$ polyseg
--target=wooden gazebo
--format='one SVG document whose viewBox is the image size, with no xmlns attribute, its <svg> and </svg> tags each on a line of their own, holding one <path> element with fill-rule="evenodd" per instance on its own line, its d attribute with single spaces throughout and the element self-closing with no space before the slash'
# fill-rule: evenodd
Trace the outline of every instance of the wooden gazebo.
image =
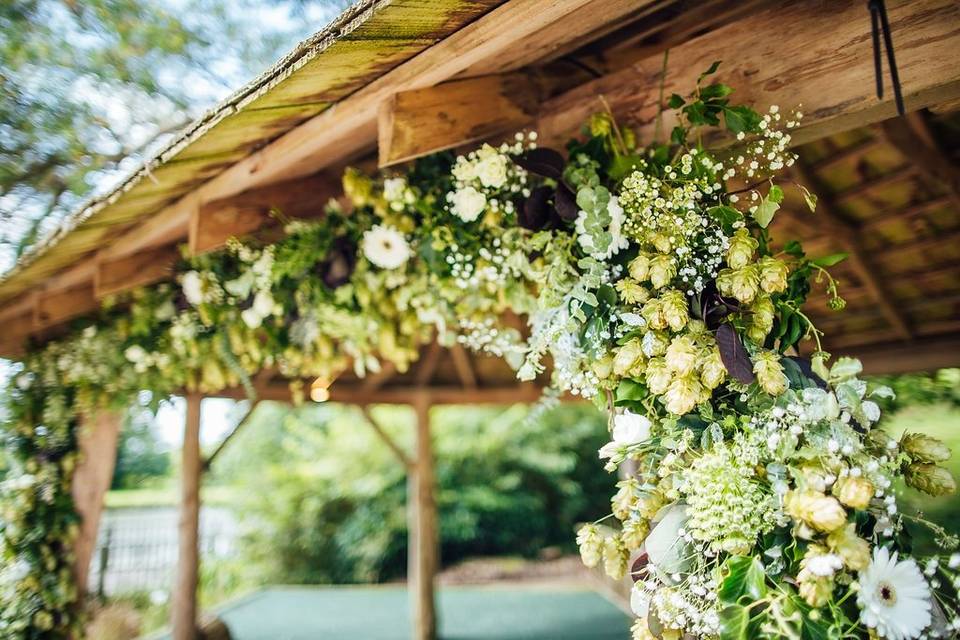
<svg viewBox="0 0 960 640">
<path fill-rule="evenodd" d="M 169 279 L 179 244 L 198 254 L 221 247 L 232 236 L 277 234 L 272 208 L 294 217 L 318 216 L 326 199 L 338 196 L 340 171 L 349 164 L 372 169 L 528 127 L 536 128 L 545 144 L 560 144 L 604 104 L 647 139 L 653 134 L 661 95 L 686 92 L 711 61 L 722 60 L 718 78 L 737 88 L 737 100 L 762 108 L 803 106 L 803 127 L 793 136 L 801 157 L 794 171 L 821 197 L 817 213 L 790 211 L 773 234 L 800 236 L 811 255 L 847 251 L 850 258 L 838 268 L 849 310 L 834 317 L 821 297 L 811 300 L 808 313 L 834 338 L 824 346 L 861 357 L 869 373 L 923 370 L 960 364 L 960 115 L 960 5 L 953 0 L 888 0 L 887 7 L 908 116 L 898 118 L 888 80 L 883 99 L 877 98 L 870 16 L 864 1 L 780 0 L 362 0 L 264 74 L 191 125 L 113 190 L 89 201 L 0 281 L 0 354 L 16 358 L 27 343 L 54 339 L 73 319 L 95 312 L 106 296 Z M 410 580 L 417 640 L 435 636 L 433 577 L 438 564 L 429 423 L 431 404 L 532 402 L 540 395 L 537 386 L 520 384 L 499 362 L 432 345 L 408 373 L 386 370 L 365 380 L 342 376 L 329 389 L 331 400 L 356 404 L 401 403 L 414 405 L 418 418 L 416 451 L 411 454 L 385 438 L 411 472 Z M 200 396 L 190 394 L 184 443 L 180 567 L 173 608 L 176 640 L 195 638 L 200 459 Z M 104 495 L 112 473 L 119 417 L 91 416 L 74 482 L 75 499 L 84 520 L 77 556 L 77 579 L 84 584 Z M 255 379 L 259 399 L 289 401 L 288 382 L 267 371 Z"/>
</svg>

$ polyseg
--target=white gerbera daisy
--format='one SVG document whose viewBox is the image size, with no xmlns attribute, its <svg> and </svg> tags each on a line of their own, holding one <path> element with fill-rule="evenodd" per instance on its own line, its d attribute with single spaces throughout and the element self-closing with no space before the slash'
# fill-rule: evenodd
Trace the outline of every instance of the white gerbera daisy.
<svg viewBox="0 0 960 640">
<path fill-rule="evenodd" d="M 898 553 L 891 554 L 886 547 L 875 548 L 871 563 L 859 576 L 860 589 L 857 598 L 861 611 L 861 621 L 868 627 L 876 630 L 878 636 L 892 640 L 907 640 L 918 637 L 931 622 L 931 604 L 929 587 L 913 559 L 898 562 Z"/>
<path fill-rule="evenodd" d="M 364 254 L 369 261 L 379 267 L 386 269 L 394 269 L 401 266 L 411 257 L 412 251 L 404 236 L 395 228 L 383 225 L 376 225 L 364 233 L 362 244 Z"/>
</svg>

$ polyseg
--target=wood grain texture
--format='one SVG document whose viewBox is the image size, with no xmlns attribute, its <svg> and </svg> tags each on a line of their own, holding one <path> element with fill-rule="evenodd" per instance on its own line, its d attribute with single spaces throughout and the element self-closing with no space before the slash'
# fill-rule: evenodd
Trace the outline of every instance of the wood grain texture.
<svg viewBox="0 0 960 640">
<path fill-rule="evenodd" d="M 383 167 L 491 137 L 523 126 L 532 120 L 539 98 L 535 82 L 525 74 L 492 75 L 447 82 L 431 87 L 396 93 L 381 105 L 378 121 L 379 165 Z"/>
<path fill-rule="evenodd" d="M 799 0 L 785 1 L 671 49 L 664 89 L 667 96 L 674 92 L 686 95 L 695 83 L 698 74 L 718 59 L 723 62 L 715 78 L 736 88 L 733 101 L 749 104 L 764 112 L 770 105 L 803 108 L 803 127 L 794 134 L 795 145 L 834 133 L 893 117 L 896 112 L 889 86 L 883 101 L 876 98 L 869 15 L 863 3 L 850 1 Z M 952 0 L 897 0 L 887 4 L 906 105 L 909 112 L 960 96 L 960 80 L 955 53 L 960 45 L 960 5 Z M 538 126 L 543 141 L 563 142 L 589 116 L 603 107 L 598 97 L 603 96 L 619 119 L 638 128 L 642 142 L 651 140 L 657 115 L 662 56 L 655 56 L 588 83 L 545 103 Z M 668 117 L 663 124 L 667 132 L 674 124 Z"/>
<path fill-rule="evenodd" d="M 202 462 L 200 452 L 201 395 L 192 394 L 187 396 L 187 408 L 182 449 L 180 474 L 181 486 L 180 514 L 178 530 L 179 537 L 176 587 L 173 591 L 173 600 L 171 609 L 172 635 L 173 640 L 196 640 L 198 615 L 197 600 L 197 591 L 199 572 L 199 521 Z"/>
<path fill-rule="evenodd" d="M 322 172 L 316 175 L 249 190 L 233 196 L 204 203 L 195 210 L 191 220 L 189 234 L 189 247 L 191 254 L 196 255 L 220 248 L 232 237 L 243 237 L 266 226 L 278 223 L 278 218 L 273 215 L 275 211 L 282 218 L 316 218 L 322 216 L 327 202 L 341 192 L 340 180 L 332 174 Z"/>
<path fill-rule="evenodd" d="M 94 280 L 94 296 L 100 299 L 139 287 L 170 279 L 175 265 L 180 256 L 178 249 L 171 244 L 138 252 L 127 256 L 98 260 Z"/>
<path fill-rule="evenodd" d="M 104 500 L 112 480 L 116 458 L 119 434 L 123 420 L 122 413 L 103 412 L 83 420 L 79 440 L 79 462 L 74 471 L 71 486 L 71 493 L 77 513 L 80 517 L 80 530 L 74 546 L 75 563 L 74 572 L 77 587 L 82 597 L 87 587 L 90 564 L 96 545 L 100 520 L 104 506 Z"/>
<path fill-rule="evenodd" d="M 93 282 L 88 282 L 69 289 L 39 293 L 35 298 L 36 302 L 34 320 L 34 329 L 43 329 L 57 325 L 78 317 L 92 313 L 100 308 L 100 304 L 94 295 Z"/>
</svg>

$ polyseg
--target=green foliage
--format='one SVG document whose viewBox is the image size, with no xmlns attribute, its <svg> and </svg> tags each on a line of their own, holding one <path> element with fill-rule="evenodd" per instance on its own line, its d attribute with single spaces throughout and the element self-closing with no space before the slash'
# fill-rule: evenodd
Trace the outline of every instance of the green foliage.
<svg viewBox="0 0 960 640">
<path fill-rule="evenodd" d="M 166 477 L 171 469 L 170 453 L 159 439 L 153 417 L 153 412 L 147 409 L 134 409 L 127 415 L 120 435 L 115 469 L 111 489 L 124 489 L 138 487 L 149 481 Z"/>
<path fill-rule="evenodd" d="M 213 469 L 218 480 L 236 485 L 246 497 L 242 509 L 246 533 L 242 552 L 257 580 L 285 583 L 329 583 L 375 582 L 403 575 L 406 567 L 406 478 L 404 469 L 353 409 L 310 406 L 295 410 L 263 404 L 257 414 Z M 576 523 L 597 517 L 611 489 L 613 481 L 595 469 L 596 450 L 606 439 L 605 419 L 590 406 L 580 405 L 555 408 L 536 421 L 526 421 L 527 408 L 494 409 L 436 408 L 434 428 L 442 558 L 446 564 L 469 556 L 507 553 L 533 555 L 546 546 L 570 547 Z M 380 408 L 374 413 L 398 442 L 409 451 L 414 416 L 404 409 Z"/>
</svg>

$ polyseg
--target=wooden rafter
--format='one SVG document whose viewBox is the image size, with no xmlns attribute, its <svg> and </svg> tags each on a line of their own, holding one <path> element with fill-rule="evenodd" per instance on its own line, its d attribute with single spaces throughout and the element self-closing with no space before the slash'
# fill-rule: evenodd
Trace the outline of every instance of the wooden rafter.
<svg viewBox="0 0 960 640">
<path fill-rule="evenodd" d="M 880 212 L 861 222 L 861 231 L 870 232 L 890 223 L 900 221 L 911 221 L 922 216 L 930 211 L 942 208 L 952 201 L 951 197 L 940 196 L 902 208 L 896 208 Z"/>
<path fill-rule="evenodd" d="M 892 119 L 882 123 L 881 129 L 886 140 L 891 144 L 915 167 L 920 170 L 922 176 L 937 183 L 945 190 L 955 206 L 960 207 L 960 167 L 948 153 L 942 149 L 922 112 L 913 112 L 902 118 Z"/>
<path fill-rule="evenodd" d="M 831 153 L 826 157 L 816 162 L 811 165 L 811 170 L 818 171 L 827 170 L 852 160 L 859 160 L 878 147 L 880 140 L 876 137 L 871 137 L 835 151 Z"/>
<path fill-rule="evenodd" d="M 909 340 L 913 336 L 905 318 L 895 304 L 893 298 L 875 268 L 862 245 L 857 227 L 839 214 L 837 205 L 827 189 L 813 172 L 806 169 L 801 162 L 796 162 L 793 169 L 801 183 L 806 185 L 818 194 L 818 220 L 824 223 L 824 231 L 830 234 L 845 247 L 849 255 L 848 264 L 872 296 L 886 319 L 902 339 Z"/>
<path fill-rule="evenodd" d="M 175 265 L 180 255 L 178 249 L 172 245 L 149 249 L 129 255 L 111 258 L 96 259 L 96 270 L 94 278 L 94 296 L 99 299 L 139 287 L 170 279 Z"/>
<path fill-rule="evenodd" d="M 373 415 L 368 405 L 361 405 L 359 408 L 367 423 L 384 443 L 404 466 L 406 469 L 410 470 L 414 468 L 416 462 L 410 456 L 390 435 L 382 426 Z"/>
<path fill-rule="evenodd" d="M 870 179 L 864 180 L 849 188 L 839 192 L 833 196 L 833 200 L 838 203 L 846 202 L 853 199 L 866 195 L 878 189 L 901 182 L 917 175 L 918 171 L 916 167 L 910 164 L 905 164 L 879 176 Z"/>
<path fill-rule="evenodd" d="M 427 349 L 426 353 L 422 358 L 415 375 L 416 385 L 419 387 L 427 386 L 432 380 L 439 362 L 443 350 L 438 340 L 434 340 Z"/>
<path fill-rule="evenodd" d="M 469 390 L 476 389 L 478 385 L 476 374 L 471 363 L 470 356 L 461 344 L 455 343 L 449 350 L 455 368 L 458 376 L 464 388 Z"/>
</svg>

